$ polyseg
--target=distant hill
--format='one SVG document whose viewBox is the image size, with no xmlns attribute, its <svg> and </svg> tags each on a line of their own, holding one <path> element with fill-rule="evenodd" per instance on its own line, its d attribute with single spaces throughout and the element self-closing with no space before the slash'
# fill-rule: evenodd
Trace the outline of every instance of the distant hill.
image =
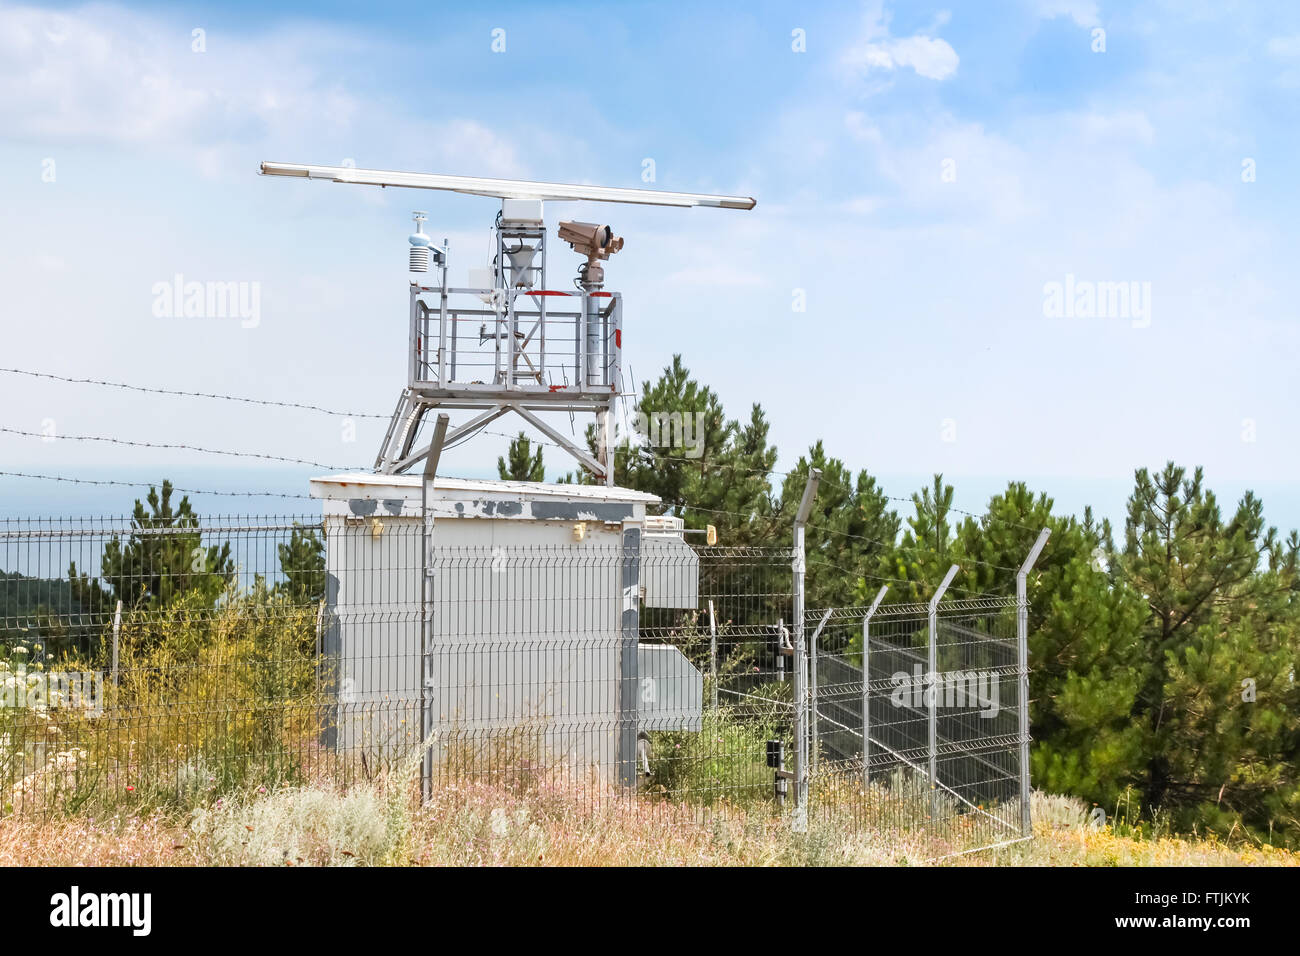
<svg viewBox="0 0 1300 956">
<path fill-rule="evenodd" d="M 17 572 L 0 571 L 0 624 L 11 625 L 32 617 L 40 610 L 61 616 L 83 613 L 84 608 L 73 596 L 69 582 L 64 580 L 29 577 Z"/>
</svg>

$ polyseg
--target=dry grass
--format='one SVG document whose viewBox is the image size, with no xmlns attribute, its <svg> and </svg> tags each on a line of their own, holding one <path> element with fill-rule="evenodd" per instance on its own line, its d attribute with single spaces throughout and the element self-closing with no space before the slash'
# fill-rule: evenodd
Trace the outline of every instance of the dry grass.
<svg viewBox="0 0 1300 956">
<path fill-rule="evenodd" d="M 191 862 L 176 846 L 184 837 L 183 829 L 161 818 L 129 818 L 101 822 L 85 818 L 36 822 L 19 816 L 11 816 L 0 820 L 0 865 L 13 866 L 166 866 Z"/>
<path fill-rule="evenodd" d="M 808 834 L 794 834 L 779 820 L 733 808 L 693 808 L 641 799 L 617 799 L 602 791 L 540 786 L 523 790 L 472 784 L 441 788 L 428 806 L 416 807 L 402 781 L 384 780 L 345 792 L 315 787 L 286 789 L 213 804 L 186 817 L 130 816 L 100 821 L 77 818 L 40 822 L 13 816 L 0 820 L 0 865 L 203 865 L 644 866 L 895 865 L 922 861 L 921 847 L 814 822 Z M 1087 825 L 1080 805 L 1057 798 L 1039 798 L 1035 841 L 955 858 L 948 864 L 1078 866 L 1299 865 L 1300 855 L 1281 850 L 1174 838 L 1136 839 Z"/>
<path fill-rule="evenodd" d="M 1300 854 L 1269 847 L 1229 846 L 1214 839 L 1192 840 L 1173 837 L 1137 839 L 1117 834 L 1108 827 L 1059 830 L 1044 826 L 1036 826 L 1036 838 L 1033 842 L 956 859 L 954 863 L 971 865 L 1054 866 L 1124 866 L 1157 867 L 1269 865 L 1300 866 Z"/>
</svg>

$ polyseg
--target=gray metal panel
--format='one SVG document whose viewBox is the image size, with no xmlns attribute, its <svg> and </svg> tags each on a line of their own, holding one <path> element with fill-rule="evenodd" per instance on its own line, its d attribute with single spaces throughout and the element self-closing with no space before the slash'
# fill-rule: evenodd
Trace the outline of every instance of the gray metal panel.
<svg viewBox="0 0 1300 956">
<path fill-rule="evenodd" d="M 430 677 L 435 760 L 448 758 L 452 750 L 507 748 L 520 737 L 541 742 L 549 759 L 575 768 L 599 766 L 608 774 L 618 765 L 620 749 L 620 664 L 629 635 L 635 647 L 635 621 L 625 622 L 622 580 L 627 570 L 617 555 L 622 531 L 591 525 L 580 542 L 574 540 L 572 523 L 510 520 L 441 518 L 435 531 Z M 327 570 L 330 577 L 328 644 L 337 657 L 339 698 L 332 743 L 341 749 L 366 752 L 372 761 L 395 759 L 419 743 L 421 534 L 419 518 L 384 516 L 377 531 L 373 519 L 327 517 Z M 634 661 L 625 675 L 635 681 Z"/>
<path fill-rule="evenodd" d="M 703 675 L 676 646 L 664 644 L 639 644 L 638 649 L 638 675 L 641 689 L 638 729 L 642 731 L 659 731 L 676 730 L 699 731 L 702 727 Z"/>
<path fill-rule="evenodd" d="M 697 609 L 699 602 L 699 558 L 695 551 L 677 534 L 646 533 L 642 543 L 642 579 L 646 607 L 658 608 Z"/>
</svg>

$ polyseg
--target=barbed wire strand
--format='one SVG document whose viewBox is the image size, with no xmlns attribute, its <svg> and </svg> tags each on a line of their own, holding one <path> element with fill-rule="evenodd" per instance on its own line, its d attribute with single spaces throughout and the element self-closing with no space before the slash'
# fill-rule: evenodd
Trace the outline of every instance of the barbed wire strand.
<svg viewBox="0 0 1300 956">
<path fill-rule="evenodd" d="M 53 481 L 86 485 L 131 487 L 142 488 L 161 488 L 161 482 L 136 482 L 108 479 L 82 479 L 62 476 L 10 471 L 0 471 L 0 476 Z M 172 486 L 174 490 L 186 494 L 196 494 L 238 497 L 270 497 L 292 499 L 312 499 L 312 495 L 263 491 L 222 491 L 216 490 L 184 488 L 177 486 Z"/>
<path fill-rule="evenodd" d="M 340 471 L 355 470 L 355 466 L 344 466 L 284 456 L 210 448 L 180 443 L 166 443 L 139 441 L 106 436 L 80 435 L 54 435 L 4 426 L 0 426 L 0 432 L 19 436 L 61 441 L 97 442 L 132 447 L 172 450 L 183 450 L 209 454 L 274 461 Z"/>
<path fill-rule="evenodd" d="M 79 378 L 15 368 L 0 368 L 0 372 L 72 384 L 90 384 L 144 393 L 220 400 L 266 407 L 278 407 L 319 412 L 338 417 L 351 418 L 372 418 L 381 419 L 390 418 L 391 414 L 339 411 L 312 404 L 260 399 L 221 393 L 203 392 L 148 386 L 90 378 Z"/>
<path fill-rule="evenodd" d="M 254 398 L 223 393 L 195 391 L 149 386 L 84 377 L 80 378 L 26 369 L 0 367 L 0 372 L 71 384 L 88 384 L 152 394 L 220 400 L 259 406 L 312 411 L 343 418 L 388 419 L 392 414 L 333 410 L 316 404 Z M 651 451 L 641 460 L 651 463 L 657 460 L 696 463 L 709 467 L 726 468 L 736 471 L 788 478 L 802 473 L 775 469 L 747 468 L 729 462 L 704 462 L 702 458 L 670 455 Z M 1034 533 L 1039 529 L 986 513 L 980 514 L 950 506 L 947 511 L 980 521 L 992 521 Z M 332 468 L 336 466 L 301 460 L 195 448 L 191 446 L 156 446 L 140 443 L 144 447 L 174 447 L 208 451 L 212 453 L 268 458 L 318 467 Z M 855 486 L 823 476 L 822 482 L 856 496 L 858 492 Z M 479 429 L 476 433 L 513 440 L 519 435 L 488 429 Z M 529 442 L 563 450 L 563 445 L 546 439 L 529 437 Z M 885 495 L 883 499 L 904 504 L 915 504 L 914 498 Z"/>
</svg>

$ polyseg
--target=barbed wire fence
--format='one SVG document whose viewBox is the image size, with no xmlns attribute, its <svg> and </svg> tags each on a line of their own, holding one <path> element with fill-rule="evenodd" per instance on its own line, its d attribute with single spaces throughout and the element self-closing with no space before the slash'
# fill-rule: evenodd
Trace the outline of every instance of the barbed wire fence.
<svg viewBox="0 0 1300 956">
<path fill-rule="evenodd" d="M 1024 573 L 1015 598 L 964 592 L 940 605 L 951 572 L 928 607 L 806 608 L 803 528 L 817 483 L 856 493 L 809 467 L 807 474 L 741 467 L 746 472 L 808 481 L 791 547 L 700 548 L 653 554 L 653 535 L 630 551 L 627 539 L 581 549 L 430 545 L 419 528 L 396 527 L 377 556 L 363 526 L 334 528 L 315 518 L 214 518 L 150 528 L 129 520 L 9 521 L 0 535 L 0 812 L 44 812 L 145 801 L 182 804 L 252 782 L 264 787 L 324 779 L 346 784 L 393 771 L 426 741 L 421 789 L 470 782 L 490 787 L 547 784 L 598 799 L 637 799 L 695 806 L 708 813 L 779 813 L 800 831 L 812 820 L 885 834 L 925 833 L 924 854 L 940 856 L 1026 837 L 1029 833 Z M 387 416 L 243 396 L 180 390 L 6 368 L 0 372 L 61 382 L 377 420 Z M 96 435 L 63 435 L 62 439 L 325 466 L 310 459 Z M 143 483 L 7 471 L 0 475 L 81 484 L 145 487 Z M 228 497 L 309 498 L 289 493 L 179 490 Z M 970 518 L 1025 527 L 1000 517 L 949 509 Z M 44 434 L 0 425 L 0 432 L 33 439 Z M 895 582 L 862 570 L 861 582 Z M 751 515 L 692 510 L 749 520 Z M 677 460 L 658 449 L 651 460 Z"/>
<path fill-rule="evenodd" d="M 1024 838 L 1029 834 L 1024 571 L 1019 598 L 943 600 L 942 588 L 930 606 L 880 604 L 873 608 L 804 609 L 802 545 L 760 548 L 691 547 L 680 538 L 608 528 L 585 541 L 485 546 L 451 535 L 429 545 L 418 518 L 367 518 L 207 516 L 142 524 L 136 519 L 10 519 L 0 523 L 0 812 L 43 815 L 131 807 L 183 807 L 236 792 L 312 783 L 345 786 L 392 772 L 428 744 L 422 772 L 425 792 L 458 787 L 549 789 L 583 801 L 635 801 L 710 815 L 785 818 L 792 825 L 850 828 L 934 858 Z"/>
<path fill-rule="evenodd" d="M 37 370 L 0 367 L 0 373 L 65 385 L 89 385 L 156 396 L 210 400 L 262 408 L 312 412 L 344 420 L 366 419 L 389 420 L 391 413 L 333 409 L 316 404 L 222 393 L 180 389 L 65 375 Z M 3 425 L 0 432 L 20 437 L 114 444 L 130 447 L 158 448 L 315 466 L 327 469 L 340 469 L 344 466 L 329 465 L 311 460 L 238 450 L 210 448 L 188 444 L 127 440 L 112 436 L 76 435 L 53 435 Z M 806 481 L 809 475 L 770 467 L 760 468 L 729 462 L 705 462 L 696 457 L 672 455 L 661 448 L 633 448 L 629 444 L 628 451 L 634 451 L 648 462 L 680 462 L 702 467 L 713 467 L 729 474 L 759 475 L 785 479 L 795 477 Z M 16 471 L 0 471 L 0 476 L 6 476 L 87 485 L 150 487 L 151 483 L 101 479 L 90 479 Z M 177 488 L 183 492 L 206 495 L 279 498 L 310 498 L 306 495 L 280 492 L 187 489 Z M 1037 529 L 991 513 L 981 514 L 950 506 L 945 511 L 984 523 L 998 524 L 1029 531 Z M 852 495 L 857 493 L 856 486 L 821 476 L 818 481 Z M 483 427 L 477 434 L 512 440 L 516 434 Z M 561 444 L 533 434 L 528 440 L 534 445 L 561 449 Z M 911 505 L 917 503 L 915 498 L 885 495 L 885 501 Z M 831 529 L 822 529 L 827 533 L 850 539 L 870 540 Z M 716 511 L 736 517 L 753 517 L 729 512 Z M 707 512 L 706 508 L 692 507 L 691 510 Z"/>
</svg>

